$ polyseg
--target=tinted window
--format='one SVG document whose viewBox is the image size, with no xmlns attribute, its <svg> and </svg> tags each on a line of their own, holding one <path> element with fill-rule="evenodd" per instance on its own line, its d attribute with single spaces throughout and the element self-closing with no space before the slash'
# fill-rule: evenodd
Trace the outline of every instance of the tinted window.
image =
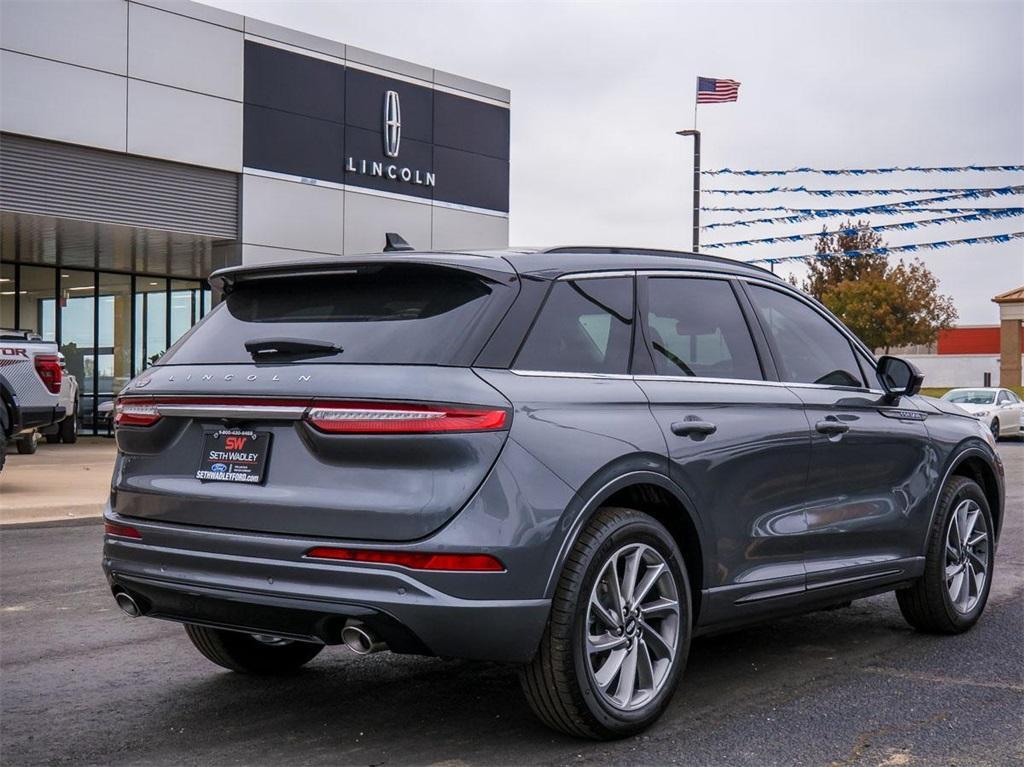
<svg viewBox="0 0 1024 767">
<path fill-rule="evenodd" d="M 289 277 L 243 281 L 160 361 L 175 364 L 252 362 L 245 342 L 284 338 L 335 344 L 343 349 L 341 354 L 304 360 L 309 362 L 420 364 L 470 364 L 512 298 L 513 291 L 466 272 L 436 267 L 397 265 L 354 268 L 351 273 Z"/>
<path fill-rule="evenodd" d="M 739 305 L 730 285 L 722 280 L 675 278 L 650 278 L 648 282 L 648 308 L 646 330 L 657 374 L 721 378 L 762 379 L 762 373 L 751 337 Z"/>
<path fill-rule="evenodd" d="M 750 286 L 750 292 L 753 303 L 765 330 L 773 344 L 777 365 L 783 381 L 802 383 L 863 387 L 864 383 L 850 343 L 843 333 L 807 304 L 782 292 L 758 286 Z"/>
<path fill-rule="evenodd" d="M 633 303 L 633 280 L 627 277 L 617 277 L 555 282 L 515 362 L 515 367 L 522 370 L 617 374 L 628 372 L 632 333 Z"/>
</svg>

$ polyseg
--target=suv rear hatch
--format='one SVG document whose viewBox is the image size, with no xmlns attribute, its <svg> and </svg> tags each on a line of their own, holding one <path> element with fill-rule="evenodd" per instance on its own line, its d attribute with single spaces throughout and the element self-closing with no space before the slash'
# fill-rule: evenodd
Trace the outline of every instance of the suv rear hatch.
<svg viewBox="0 0 1024 767">
<path fill-rule="evenodd" d="M 211 282 L 223 285 L 227 297 L 152 367 L 127 387 L 116 408 L 117 440 L 122 454 L 114 476 L 116 511 L 129 516 L 182 524 L 317 537 L 393 541 L 416 540 L 439 528 L 463 507 L 489 472 L 507 436 L 512 411 L 509 402 L 469 368 L 519 290 L 515 273 L 503 259 L 451 256 L 444 263 L 391 256 L 353 261 L 335 260 L 290 268 L 235 270 L 216 274 Z"/>
</svg>

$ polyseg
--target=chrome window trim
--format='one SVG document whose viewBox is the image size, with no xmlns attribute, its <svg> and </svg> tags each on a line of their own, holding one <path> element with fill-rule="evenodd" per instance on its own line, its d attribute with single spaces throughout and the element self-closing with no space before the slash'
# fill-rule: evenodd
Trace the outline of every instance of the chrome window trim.
<svg viewBox="0 0 1024 767">
<path fill-rule="evenodd" d="M 652 374 L 633 375 L 629 374 L 603 374 L 561 371 L 523 370 L 508 369 L 511 374 L 524 377 L 546 377 L 584 379 L 605 379 L 659 382 L 665 382 L 754 385 L 788 388 L 826 389 L 883 395 L 882 390 L 827 385 L 808 383 L 810 384 L 752 379 L 701 377 L 695 376 L 675 376 Z"/>
<path fill-rule="evenodd" d="M 509 372 L 515 375 L 525 377 L 545 377 L 587 379 L 630 380 L 634 380 L 634 376 L 630 374 L 616 374 L 590 373 L 566 371 L 522 370 L 509 368 Z"/>
<path fill-rule="evenodd" d="M 555 281 L 573 281 L 587 279 L 635 277 L 637 273 L 636 270 L 617 270 L 604 272 L 596 271 L 590 271 L 560 275 Z"/>
</svg>

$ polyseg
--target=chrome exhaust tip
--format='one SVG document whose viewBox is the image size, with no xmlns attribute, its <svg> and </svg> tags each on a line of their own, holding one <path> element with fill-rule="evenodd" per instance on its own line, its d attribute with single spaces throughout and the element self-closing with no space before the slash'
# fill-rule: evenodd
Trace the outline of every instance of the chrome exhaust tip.
<svg viewBox="0 0 1024 767">
<path fill-rule="evenodd" d="M 117 604 L 123 612 L 131 617 L 138 617 L 142 615 L 142 611 L 139 605 L 133 597 L 126 592 L 121 591 L 115 594 L 115 600 Z"/>
<path fill-rule="evenodd" d="M 378 638 L 374 632 L 363 623 L 355 621 L 349 621 L 342 630 L 341 637 L 344 644 L 357 655 L 367 655 L 387 649 L 386 644 Z"/>
</svg>

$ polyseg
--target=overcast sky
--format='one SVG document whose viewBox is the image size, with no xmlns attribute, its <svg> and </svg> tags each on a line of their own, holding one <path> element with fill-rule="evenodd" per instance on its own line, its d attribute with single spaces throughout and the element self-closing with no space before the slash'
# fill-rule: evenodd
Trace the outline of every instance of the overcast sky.
<svg viewBox="0 0 1024 767">
<path fill-rule="evenodd" d="M 1024 164 L 1024 2 L 590 3 L 207 0 L 212 5 L 502 86 L 512 90 L 510 242 L 514 245 L 609 244 L 688 248 L 692 145 L 673 131 L 692 126 L 696 75 L 737 79 L 742 83 L 738 103 L 700 106 L 704 168 L 936 166 Z M 990 297 L 1024 283 L 1024 239 L 1007 244 L 922 252 L 921 256 L 939 276 L 942 290 L 954 297 L 963 324 L 993 324 L 999 315 Z M 862 188 L 901 187 L 974 187 L 1024 184 L 1024 173 L 1008 174 L 914 174 L 847 177 L 705 178 L 705 187 L 757 188 L 775 185 Z M 972 225 L 954 224 L 883 235 L 891 245 L 1024 231 L 1024 217 Z M 900 198 L 822 198 L 803 195 L 742 197 L 706 194 L 704 205 L 795 205 L 799 207 L 857 207 Z M 786 226 L 721 229 L 702 234 L 707 243 L 819 230 L 821 221 Z M 739 259 L 812 252 L 813 241 L 795 244 L 711 251 Z M 968 206 L 1024 206 L 1024 195 L 963 203 Z M 735 214 L 705 214 L 705 222 L 735 218 Z M 887 216 L 871 219 L 874 225 L 904 220 Z"/>
</svg>

